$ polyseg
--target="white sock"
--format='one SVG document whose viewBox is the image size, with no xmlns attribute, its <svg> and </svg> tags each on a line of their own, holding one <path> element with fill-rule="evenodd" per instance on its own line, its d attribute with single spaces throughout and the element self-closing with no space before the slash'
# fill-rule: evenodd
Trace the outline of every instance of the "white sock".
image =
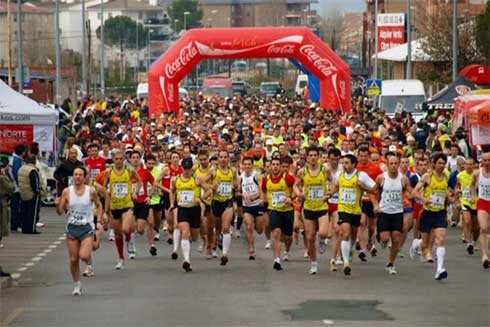
<svg viewBox="0 0 490 327">
<path fill-rule="evenodd" d="M 191 249 L 190 241 L 185 239 L 181 241 L 181 246 L 184 259 L 184 261 L 189 262 L 190 262 L 190 258 L 189 260 L 190 254 L 190 247 Z"/>
<path fill-rule="evenodd" d="M 223 248 L 223 255 L 227 255 L 228 252 L 231 245 L 231 234 L 229 233 L 225 234 L 223 234 L 223 240 L 222 238 Z"/>
<path fill-rule="evenodd" d="M 439 272 L 443 270 L 444 264 L 444 259 L 446 250 L 445 247 L 438 247 L 436 248 L 437 262 L 437 272 Z"/>
<path fill-rule="evenodd" d="M 341 251 L 344 263 L 349 263 L 349 257 L 351 246 L 351 242 L 342 240 L 341 243 Z"/>
<path fill-rule="evenodd" d="M 318 266 L 318 265 L 317 261 L 311 261 L 311 266 Z"/>
<path fill-rule="evenodd" d="M 180 237 L 181 235 L 180 230 L 176 228 L 173 232 L 173 252 L 177 252 L 180 241 Z"/>
<path fill-rule="evenodd" d="M 274 262 L 280 263 L 281 262 L 279 257 L 276 257 L 274 260 Z"/>
<path fill-rule="evenodd" d="M 74 288 L 80 289 L 81 287 L 81 281 L 78 281 L 74 282 Z"/>
</svg>

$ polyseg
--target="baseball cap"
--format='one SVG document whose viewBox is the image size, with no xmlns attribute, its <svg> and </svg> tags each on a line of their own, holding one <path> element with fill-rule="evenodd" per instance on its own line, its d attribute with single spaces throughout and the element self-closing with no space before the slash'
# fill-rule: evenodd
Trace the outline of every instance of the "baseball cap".
<svg viewBox="0 0 490 327">
<path fill-rule="evenodd" d="M 188 157 L 188 158 L 183 159 L 181 165 L 183 169 L 191 169 L 193 167 L 193 163 L 192 158 Z"/>
</svg>

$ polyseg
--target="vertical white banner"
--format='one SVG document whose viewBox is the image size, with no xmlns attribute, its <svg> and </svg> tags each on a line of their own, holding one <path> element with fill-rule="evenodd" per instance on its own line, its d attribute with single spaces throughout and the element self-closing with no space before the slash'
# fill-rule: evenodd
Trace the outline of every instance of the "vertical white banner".
<svg viewBox="0 0 490 327">
<path fill-rule="evenodd" d="M 35 126 L 34 125 L 33 142 L 37 142 L 41 151 L 54 151 L 54 127 L 52 126 Z"/>
</svg>

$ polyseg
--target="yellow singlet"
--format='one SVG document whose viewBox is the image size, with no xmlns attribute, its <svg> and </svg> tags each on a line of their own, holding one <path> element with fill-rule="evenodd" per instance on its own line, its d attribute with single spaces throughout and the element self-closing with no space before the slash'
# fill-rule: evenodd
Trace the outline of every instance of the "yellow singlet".
<svg viewBox="0 0 490 327">
<path fill-rule="evenodd" d="M 432 203 L 423 205 L 424 210 L 432 211 L 436 212 L 440 211 L 445 210 L 446 198 L 446 193 L 448 189 L 448 178 L 444 174 L 442 180 L 438 180 L 434 174 L 430 174 L 430 180 L 428 184 L 424 190 L 424 197 L 431 197 Z"/>
<path fill-rule="evenodd" d="M 212 184 L 217 184 L 218 186 L 217 190 L 215 190 L 213 196 L 213 200 L 221 202 L 225 202 L 232 199 L 233 195 L 232 191 L 233 189 L 233 171 L 229 166 L 227 174 L 222 172 L 219 167 L 217 167 L 215 176 Z"/>
<path fill-rule="evenodd" d="M 286 202 L 286 198 L 290 198 L 291 194 L 290 189 L 287 185 L 286 181 L 283 175 L 278 183 L 273 183 L 270 176 L 266 176 L 266 193 L 268 204 L 268 209 L 276 211 L 284 212 L 294 210 L 291 204 Z"/>
<path fill-rule="evenodd" d="M 208 173 L 210 168 L 208 166 L 208 170 L 204 172 L 205 171 L 202 171 L 200 166 L 199 166 L 195 169 L 195 173 L 196 177 L 204 178 Z M 204 189 L 201 188 L 200 196 L 203 201 L 205 204 L 210 205 L 211 203 L 211 197 L 206 198 L 208 199 L 203 199 L 202 197 L 204 193 Z"/>
<path fill-rule="evenodd" d="M 131 195 L 132 186 L 130 173 L 128 169 L 124 169 L 124 172 L 120 175 L 117 174 L 115 170 L 111 169 L 109 180 L 110 204 L 111 210 L 119 210 L 129 208 L 133 208 L 132 193 Z"/>
<path fill-rule="evenodd" d="M 357 185 L 359 177 L 359 171 L 357 171 L 350 179 L 346 179 L 345 172 L 340 173 L 338 184 L 339 184 L 339 190 L 338 211 L 355 215 L 360 215 L 362 212 L 361 207 L 362 189 Z"/>
<path fill-rule="evenodd" d="M 309 170 L 307 165 L 304 170 L 303 184 L 304 194 L 305 199 L 304 203 L 303 208 L 307 210 L 316 211 L 328 210 L 328 205 L 325 200 L 325 196 L 327 192 L 326 178 L 325 178 L 323 165 L 321 166 L 319 171 L 316 176 L 312 176 Z"/>
<path fill-rule="evenodd" d="M 461 172 L 457 174 L 457 180 L 461 188 L 462 193 L 460 199 L 461 204 L 464 205 L 473 210 L 476 210 L 476 202 L 470 203 L 471 197 L 471 193 L 470 188 L 473 177 L 473 173 L 468 173 L 466 170 Z"/>
<path fill-rule="evenodd" d="M 178 176 L 175 181 L 176 190 L 176 194 L 177 206 L 187 208 L 198 206 L 199 205 L 199 201 L 200 187 L 197 186 L 194 176 L 192 176 L 186 181 L 182 181 L 182 176 Z"/>
</svg>

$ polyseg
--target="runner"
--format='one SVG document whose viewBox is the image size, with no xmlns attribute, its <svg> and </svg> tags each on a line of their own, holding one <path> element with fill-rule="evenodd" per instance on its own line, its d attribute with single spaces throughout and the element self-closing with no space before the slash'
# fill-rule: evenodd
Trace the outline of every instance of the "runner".
<svg viewBox="0 0 490 327">
<path fill-rule="evenodd" d="M 414 239 L 413 240 L 409 250 L 409 255 L 412 260 L 414 259 L 416 255 L 419 255 L 420 248 L 422 243 L 422 239 L 420 231 L 420 216 L 423 210 L 423 203 L 419 199 L 415 198 L 413 202 L 413 213 L 412 213 L 414 221 L 413 234 Z M 423 175 L 427 173 L 428 169 L 428 164 L 429 162 L 427 157 L 421 156 L 416 162 L 415 173 L 411 175 L 410 180 L 411 187 L 415 188 Z"/>
<path fill-rule="evenodd" d="M 307 150 L 307 162 L 304 168 L 300 169 L 297 174 L 294 189 L 300 201 L 304 199 L 303 210 L 304 223 L 307 242 L 307 247 L 310 260 L 310 267 L 309 274 L 316 274 L 318 271 L 318 265 L 315 245 L 317 231 L 319 235 L 319 250 L 320 254 L 324 253 L 326 249 L 325 241 L 327 237 L 329 224 L 327 197 L 327 181 L 331 181 L 331 176 L 324 166 L 319 163 L 319 150 L 315 147 L 309 147 Z"/>
<path fill-rule="evenodd" d="M 133 201 L 132 192 L 132 180 L 136 180 L 136 189 L 140 188 L 142 183 L 138 174 L 134 169 L 124 167 L 124 156 L 121 150 L 115 149 L 112 153 L 114 163 L 114 167 L 105 171 L 104 187 L 109 190 L 108 198 L 105 209 L 106 213 L 111 213 L 112 217 L 112 227 L 115 232 L 115 241 L 119 259 L 114 269 L 120 270 L 124 269 L 124 248 L 123 233 L 125 236 L 126 242 L 129 243 L 131 239 L 131 234 L 134 230 Z"/>
<path fill-rule="evenodd" d="M 361 208 L 361 199 L 363 191 L 371 193 L 375 192 L 376 188 L 376 183 L 364 172 L 359 171 L 355 168 L 357 164 L 357 159 L 353 154 L 348 154 L 342 157 L 343 172 L 339 176 L 338 180 L 333 184 L 330 195 L 338 192 L 339 196 L 338 207 L 338 224 L 340 225 L 341 243 L 341 253 L 343 258 L 344 270 L 345 275 L 351 275 L 350 259 L 352 246 L 355 242 L 356 236 L 360 225 L 362 209 Z"/>
<path fill-rule="evenodd" d="M 181 232 L 181 245 L 184 261 L 182 267 L 187 272 L 192 271 L 190 256 L 191 245 L 190 240 L 197 241 L 199 234 L 201 221 L 200 206 L 200 197 L 201 187 L 207 191 L 207 186 L 202 183 L 200 178 L 193 175 L 193 159 L 189 157 L 182 160 L 182 165 L 183 173 L 172 179 L 170 197 L 170 203 L 176 203 L 178 207 L 171 206 L 169 211 L 177 210 L 177 217 L 178 227 Z"/>
<path fill-rule="evenodd" d="M 478 240 L 479 232 L 475 198 L 472 197 L 471 192 L 471 186 L 473 178 L 475 162 L 473 158 L 469 158 L 464 162 L 465 169 L 457 174 L 457 182 L 456 191 L 460 196 L 459 200 L 462 207 L 464 240 L 466 241 L 466 250 L 469 255 L 474 255 L 474 241 Z"/>
<path fill-rule="evenodd" d="M 162 202 L 161 191 L 158 185 L 153 185 L 151 189 L 150 195 L 150 207 L 148 219 L 148 228 L 152 228 L 154 231 L 153 241 L 160 241 L 160 233 L 159 233 L 161 222 L 163 206 Z M 157 161 L 156 157 L 152 152 L 146 156 L 146 165 L 148 169 L 152 175 L 155 181 L 158 179 L 161 174 L 163 167 Z"/>
<path fill-rule="evenodd" d="M 409 199 L 407 191 L 402 193 L 403 199 L 403 229 L 400 241 L 398 255 L 400 258 L 404 258 L 403 247 L 405 243 L 408 234 L 413 227 L 413 206 L 412 201 Z M 400 160 L 400 165 L 399 171 L 402 175 L 406 177 L 410 183 L 411 174 L 409 170 L 410 162 L 408 157 L 402 156 Z"/>
<path fill-rule="evenodd" d="M 420 229 L 422 237 L 422 254 L 426 257 L 431 255 L 432 249 L 430 245 L 430 235 L 433 231 L 435 238 L 436 251 L 437 259 L 437 267 L 435 277 L 436 280 L 441 280 L 447 278 L 448 274 L 444 265 L 444 261 L 446 252 L 445 243 L 447 223 L 446 214 L 447 200 L 451 200 L 451 193 L 448 188 L 448 180 L 444 172 L 447 159 L 445 154 L 438 152 L 434 154 L 432 159 L 433 171 L 422 176 L 414 191 L 414 195 L 423 202 L 423 211 L 420 220 Z"/>
<path fill-rule="evenodd" d="M 271 171 L 262 181 L 263 201 L 267 200 L 268 206 L 268 210 L 269 222 L 272 233 L 272 246 L 274 259 L 273 268 L 278 271 L 282 270 L 280 255 L 281 249 L 281 237 L 284 235 L 285 249 L 288 254 L 292 244 L 293 224 L 294 216 L 292 202 L 292 198 L 294 195 L 293 187 L 295 182 L 294 176 L 288 174 L 284 174 L 281 169 L 281 159 L 273 158 L 271 162 Z"/>
<path fill-rule="evenodd" d="M 59 215 L 66 214 L 67 218 L 66 231 L 66 238 L 68 250 L 70 258 L 70 270 L 74 284 L 73 295 L 77 296 L 81 295 L 81 288 L 79 260 L 87 262 L 90 260 L 92 251 L 95 223 L 93 214 L 94 210 L 94 203 L 98 208 L 98 216 L 105 222 L 106 217 L 95 190 L 84 183 L 87 176 L 87 171 L 82 167 L 75 167 L 73 171 L 73 185 L 66 188 L 62 191 L 61 197 L 56 199 L 56 210 Z"/>
<path fill-rule="evenodd" d="M 262 184 L 262 176 L 254 170 L 253 163 L 253 159 L 250 157 L 246 157 L 242 159 L 243 173 L 240 175 L 238 185 L 239 186 L 238 193 L 242 195 L 243 201 L 243 215 L 246 226 L 247 240 L 249 260 L 255 260 L 256 254 L 255 252 L 254 229 L 258 234 L 262 234 L 264 230 L 264 221 L 263 216 L 264 210 L 261 193 L 261 188 L 258 186 Z"/>
<path fill-rule="evenodd" d="M 232 204 L 233 191 L 236 187 L 236 172 L 229 164 L 229 153 L 225 150 L 220 150 L 218 154 L 218 165 L 210 171 L 207 180 L 210 180 L 213 186 L 213 194 L 211 206 L 211 210 L 215 220 L 221 222 L 222 244 L 222 248 L 221 265 L 226 265 L 228 261 L 228 254 L 231 244 L 230 226 L 234 217 L 233 212 L 233 202 Z"/>
<path fill-rule="evenodd" d="M 201 225 L 200 229 L 201 241 L 200 245 L 198 247 L 198 251 L 201 252 L 207 247 L 207 254 L 209 259 L 217 256 L 216 252 L 212 249 L 214 244 L 207 241 L 210 239 L 209 234 L 208 224 L 211 224 L 210 219 L 213 219 L 211 213 L 211 198 L 212 192 L 206 192 L 202 187 L 200 195 L 201 201 L 200 205 L 201 207 Z M 210 169 L 209 156 L 208 151 L 201 149 L 198 154 L 197 157 L 199 163 L 197 168 L 195 170 L 195 176 L 205 180 L 208 174 Z M 213 228 L 211 228 L 211 232 L 214 236 Z M 215 222 L 212 222 L 213 227 Z"/>
<path fill-rule="evenodd" d="M 329 270 L 333 272 L 337 271 L 337 265 L 343 264 L 340 253 L 339 252 L 341 239 L 340 236 L 340 230 L 338 222 L 338 192 L 334 192 L 330 197 L 328 201 L 330 217 L 330 228 L 329 228 L 332 233 L 332 252 L 329 268 Z M 331 148 L 328 152 L 328 160 L 329 158 L 328 168 L 332 175 L 332 182 L 330 185 L 334 184 L 338 184 L 339 177 L 342 172 L 343 168 L 339 163 L 341 157 L 341 153 L 339 149 L 335 148 Z"/>
<path fill-rule="evenodd" d="M 138 173 L 141 183 L 138 190 L 138 185 L 136 180 L 132 180 L 133 184 L 132 194 L 135 195 L 134 201 L 134 215 L 136 219 L 136 232 L 140 235 L 144 234 L 146 224 L 147 224 L 150 208 L 150 199 L 148 190 L 151 190 L 155 180 L 150 171 L 141 165 L 141 153 L 135 150 L 130 155 L 130 161 L 132 168 Z M 157 249 L 154 243 L 154 231 L 153 226 L 149 225 L 147 231 L 147 238 L 149 245 L 149 251 L 152 256 L 157 256 Z M 131 251 L 129 251 L 130 258 L 134 258 L 136 253 L 135 240 L 135 235 L 133 235 L 131 242 Z"/>
<path fill-rule="evenodd" d="M 387 167 L 388 171 L 383 173 L 376 178 L 376 184 L 380 194 L 380 202 L 374 196 L 374 210 L 378 215 L 377 229 L 380 236 L 381 247 L 386 248 L 389 240 L 391 240 L 391 247 L 389 253 L 388 262 L 386 266 L 387 272 L 391 275 L 398 274 L 395 266 L 395 262 L 400 245 L 401 246 L 404 221 L 404 205 L 405 199 L 404 192 L 411 198 L 412 189 L 406 175 L 399 172 L 400 164 L 400 159 L 393 151 L 386 154 L 387 162 Z"/>
<path fill-rule="evenodd" d="M 490 223 L 490 152 L 486 152 L 481 157 L 481 168 L 477 171 L 475 171 L 471 186 L 472 200 L 477 199 L 476 205 L 478 222 L 480 227 L 480 233 L 479 237 L 480 241 L 482 257 L 482 264 L 485 270 L 490 267 L 490 261 L 488 257 L 489 221 Z"/>
</svg>

